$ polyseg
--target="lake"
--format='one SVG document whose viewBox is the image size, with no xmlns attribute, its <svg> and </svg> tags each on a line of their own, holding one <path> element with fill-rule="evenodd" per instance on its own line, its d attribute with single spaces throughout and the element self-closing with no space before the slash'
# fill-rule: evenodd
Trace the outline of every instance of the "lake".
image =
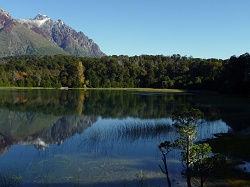
<svg viewBox="0 0 250 187">
<path fill-rule="evenodd" d="M 171 141 L 175 139 L 175 131 L 172 125 L 171 115 L 182 104 L 189 104 L 194 108 L 198 108 L 205 113 L 205 119 L 200 120 L 198 124 L 198 140 L 204 140 L 210 138 L 214 138 L 214 134 L 245 130 L 250 124 L 249 98 L 243 98 L 225 96 L 210 92 L 182 93 L 141 92 L 133 91 L 89 90 L 85 91 L 75 90 L 0 90 L 0 184 L 8 186 L 21 186 L 25 187 L 34 186 L 85 186 L 89 187 L 102 186 L 166 186 L 167 182 L 166 178 L 160 170 L 159 165 L 162 165 L 161 154 L 157 146 L 161 142 L 167 140 Z M 174 186 L 186 186 L 185 182 L 181 176 L 182 166 L 180 162 L 180 154 L 178 150 L 174 150 L 168 155 L 170 176 Z"/>
</svg>

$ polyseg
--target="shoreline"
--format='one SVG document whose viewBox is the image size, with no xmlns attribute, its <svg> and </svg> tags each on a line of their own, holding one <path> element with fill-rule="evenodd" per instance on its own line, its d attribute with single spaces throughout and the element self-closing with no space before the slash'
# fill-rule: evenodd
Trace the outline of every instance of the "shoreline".
<svg viewBox="0 0 250 187">
<path fill-rule="evenodd" d="M 56 88 L 38 87 L 0 87 L 0 90 L 118 90 L 130 91 L 153 92 L 160 92 L 179 93 L 183 93 L 187 92 L 187 90 L 175 89 L 168 89 L 150 88 L 72 88 L 66 87 Z"/>
</svg>

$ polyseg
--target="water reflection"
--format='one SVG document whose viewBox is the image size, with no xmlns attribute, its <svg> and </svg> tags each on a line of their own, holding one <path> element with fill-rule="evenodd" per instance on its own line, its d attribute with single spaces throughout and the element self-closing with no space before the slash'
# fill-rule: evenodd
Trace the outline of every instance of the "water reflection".
<svg viewBox="0 0 250 187">
<path fill-rule="evenodd" d="M 18 145 L 14 145 L 9 152 L 3 155 L 0 162 L 1 165 L 9 168 L 14 168 L 17 173 L 23 173 L 24 185 L 30 184 L 43 185 L 49 183 L 52 187 L 56 184 L 66 184 L 70 183 L 73 185 L 82 184 L 91 186 L 102 183 L 109 185 L 115 182 L 116 186 L 130 185 L 135 186 L 141 181 L 140 176 L 140 172 L 145 177 L 143 182 L 149 185 L 157 186 L 165 184 L 165 178 L 158 169 L 160 162 L 160 154 L 156 145 L 163 140 L 174 140 L 175 134 L 171 124 L 171 119 L 158 119 L 144 120 L 131 118 L 125 119 L 105 119 L 99 118 L 97 122 L 91 126 L 87 127 L 81 134 L 76 134 L 59 145 L 53 144 L 43 150 L 39 149 L 34 149 L 34 147 L 22 142 L 27 146 Z M 179 177 L 182 170 L 178 149 L 169 154 L 169 170 L 171 177 L 180 183 L 183 180 Z M 204 136 L 210 137 L 210 132 L 215 132 L 216 128 L 211 131 L 210 122 L 199 129 L 206 132 Z M 225 126 L 217 133 L 226 132 L 229 128 Z M 120 181 L 117 185 L 116 181 Z M 66 131 L 62 133 L 67 133 L 67 129 Z"/>
<path fill-rule="evenodd" d="M 74 91 L 50 90 L 52 91 L 44 90 L 0 90 L 0 107 L 3 109 L 9 109 L 13 111 L 34 112 L 58 116 L 66 115 L 81 114 L 92 116 L 101 116 L 104 118 L 124 118 L 128 117 L 149 118 L 157 118 L 171 116 L 172 112 L 177 108 L 179 104 L 190 102 L 191 96 L 190 94 L 186 95 L 172 94 L 150 94 L 135 94 L 134 92 L 122 91 Z"/>
<path fill-rule="evenodd" d="M 50 146 L 52 144 L 56 144 L 60 145 L 64 141 L 77 133 L 82 133 L 86 128 L 90 126 L 97 121 L 97 117 L 90 117 L 83 115 L 61 116 L 47 115 L 38 113 L 26 112 L 18 112 L 0 109 L 0 118 L 1 116 L 0 125 L 0 154 L 6 152 L 11 146 L 16 144 L 25 145 L 34 145 L 38 149 L 43 149 Z"/>
<path fill-rule="evenodd" d="M 142 186 L 164 186 L 166 179 L 157 166 L 161 163 L 161 154 L 156 146 L 161 142 L 167 140 L 171 141 L 175 139 L 175 133 L 172 124 L 171 115 L 181 103 L 193 102 L 193 95 L 158 94 L 143 94 L 128 92 L 103 92 L 95 91 L 91 92 L 71 91 L 43 91 L 0 91 L 0 150 L 2 155 L 0 159 L 0 173 L 9 171 L 11 176 L 14 172 L 23 179 L 21 186 L 64 186 Z M 227 133 L 231 128 L 219 118 L 214 120 L 201 120 L 198 128 L 199 140 L 213 137 L 214 133 Z M 169 154 L 169 171 L 173 180 L 177 181 L 172 185 L 177 186 L 182 182 L 180 173 L 182 169 L 178 149 Z"/>
</svg>

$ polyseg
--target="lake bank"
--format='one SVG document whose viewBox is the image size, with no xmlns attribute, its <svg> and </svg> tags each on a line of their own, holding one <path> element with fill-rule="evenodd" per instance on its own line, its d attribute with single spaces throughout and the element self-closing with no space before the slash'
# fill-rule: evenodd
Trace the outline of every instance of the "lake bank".
<svg viewBox="0 0 250 187">
<path fill-rule="evenodd" d="M 65 87 L 60 88 L 56 88 L 42 87 L 0 87 L 0 90 L 24 90 L 22 89 L 27 90 L 54 90 L 52 89 L 59 90 L 92 90 L 113 90 L 130 91 L 138 91 L 155 92 L 168 92 L 175 93 L 187 92 L 186 90 L 176 89 L 166 89 L 148 88 L 71 88 L 67 87 L 67 89 L 63 88 Z"/>
<path fill-rule="evenodd" d="M 212 181 L 217 179 L 219 184 L 221 183 L 219 181 L 225 181 L 229 184 L 227 186 L 241 187 L 242 186 L 250 186 L 250 172 L 246 172 L 250 169 L 244 166 L 245 162 L 249 163 L 250 161 L 250 148 L 249 144 L 250 140 L 250 136 L 249 131 L 241 131 L 243 132 L 232 133 L 220 134 L 216 135 L 216 138 L 207 140 L 206 142 L 211 146 L 214 153 L 219 153 L 224 156 L 225 156 L 230 160 L 227 160 L 227 164 L 220 168 L 220 170 L 214 171 L 212 175 L 217 177 L 216 178 L 212 178 L 211 182 Z M 239 166 L 241 165 L 242 167 Z"/>
</svg>

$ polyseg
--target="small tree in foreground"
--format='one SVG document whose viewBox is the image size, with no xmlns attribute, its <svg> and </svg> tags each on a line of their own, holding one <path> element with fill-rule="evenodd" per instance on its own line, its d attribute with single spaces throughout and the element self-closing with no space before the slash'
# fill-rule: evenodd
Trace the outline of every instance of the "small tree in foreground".
<svg viewBox="0 0 250 187">
<path fill-rule="evenodd" d="M 182 161 L 185 168 L 184 174 L 186 178 L 188 187 L 192 187 L 191 179 L 194 175 L 198 175 L 200 178 L 200 183 L 201 187 L 202 187 L 209 174 L 214 167 L 217 162 L 222 158 L 217 155 L 212 155 L 212 150 L 208 143 L 199 144 L 195 144 L 197 137 L 197 131 L 196 129 L 197 125 L 197 121 L 202 118 L 204 114 L 198 109 L 194 109 L 187 105 L 183 105 L 179 110 L 173 113 L 173 117 L 174 123 L 173 125 L 176 129 L 177 134 L 177 139 L 171 144 L 170 142 L 166 141 L 162 143 L 158 146 L 161 150 L 163 155 L 163 159 L 165 170 L 161 168 L 162 172 L 166 174 L 169 180 L 167 167 L 166 160 L 166 156 L 172 148 L 177 148 L 181 150 Z"/>
<path fill-rule="evenodd" d="M 205 182 L 205 181 L 211 172 L 214 167 L 220 165 L 220 164 L 225 162 L 225 157 L 222 156 L 218 154 L 212 155 L 212 150 L 208 143 L 202 143 L 204 144 L 195 145 L 192 147 L 192 151 L 194 154 L 194 160 L 193 171 L 195 176 L 196 174 L 199 178 L 200 182 L 200 186 L 203 187 Z"/>
<path fill-rule="evenodd" d="M 182 160 L 183 163 L 185 167 L 185 174 L 187 181 L 187 186 L 189 187 L 193 186 L 191 184 L 191 177 L 192 179 L 191 170 L 195 160 L 194 158 L 196 153 L 195 154 L 195 149 L 193 149 L 194 144 L 196 140 L 197 134 L 196 128 L 197 126 L 196 122 L 203 117 L 203 113 L 198 109 L 194 109 L 192 108 L 188 105 L 183 105 L 180 109 L 180 110 L 173 113 L 174 127 L 175 127 L 178 134 L 177 140 L 175 140 L 174 145 L 181 150 Z"/>
<path fill-rule="evenodd" d="M 171 187 L 171 181 L 169 175 L 167 164 L 167 154 L 173 150 L 173 145 L 168 141 L 167 141 L 160 143 L 158 146 L 158 147 L 161 151 L 162 155 L 162 160 L 164 164 L 164 169 L 159 165 L 160 168 L 162 172 L 166 175 L 168 182 L 168 186 Z"/>
</svg>

